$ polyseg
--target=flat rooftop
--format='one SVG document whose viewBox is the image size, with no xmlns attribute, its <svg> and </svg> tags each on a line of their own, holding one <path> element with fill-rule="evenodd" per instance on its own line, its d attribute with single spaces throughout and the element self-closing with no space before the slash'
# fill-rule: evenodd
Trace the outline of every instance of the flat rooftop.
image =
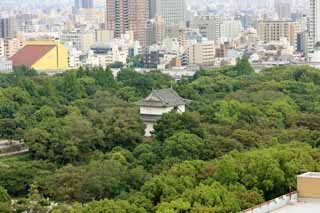
<svg viewBox="0 0 320 213">
<path fill-rule="evenodd" d="M 309 172 L 299 175 L 298 176 L 298 177 L 313 178 L 320 178 L 320 172 Z"/>
<path fill-rule="evenodd" d="M 315 213 L 320 212 L 320 199 L 299 199 L 299 202 L 293 202 L 286 205 L 281 208 L 278 209 L 270 212 L 274 213 Z"/>
</svg>

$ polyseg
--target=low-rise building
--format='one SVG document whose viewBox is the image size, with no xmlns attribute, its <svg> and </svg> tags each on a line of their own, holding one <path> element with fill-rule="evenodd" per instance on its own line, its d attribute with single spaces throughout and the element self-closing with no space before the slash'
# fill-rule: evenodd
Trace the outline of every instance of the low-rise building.
<svg viewBox="0 0 320 213">
<path fill-rule="evenodd" d="M 9 60 L 5 58 L 0 58 L 0 73 L 8 73 L 13 71 L 13 69 L 12 62 Z"/>
<path fill-rule="evenodd" d="M 154 129 L 155 124 L 161 117 L 165 113 L 173 112 L 182 113 L 186 111 L 186 105 L 189 101 L 179 96 L 173 89 L 169 88 L 170 89 L 153 90 L 149 96 L 142 100 L 136 103 L 140 108 L 140 115 L 142 120 L 145 124 L 145 136 L 149 137 Z"/>
<path fill-rule="evenodd" d="M 122 62 L 124 65 L 127 61 L 128 56 L 133 56 L 139 54 L 140 49 L 140 45 L 138 41 L 133 40 L 133 36 L 129 34 L 124 34 L 119 38 L 115 38 L 106 43 L 99 43 L 92 45 L 88 54 L 87 62 L 86 63 L 88 66 L 95 67 L 97 66 L 106 67 L 116 62 Z"/>
<path fill-rule="evenodd" d="M 1 39 L 0 37 L 0 57 L 10 58 L 11 57 L 24 46 L 24 42 L 16 38 L 9 38 Z"/>
<path fill-rule="evenodd" d="M 62 44 L 55 41 L 31 41 L 33 42 L 28 42 L 25 46 L 9 59 L 13 61 L 12 62 L 14 67 L 19 66 L 26 66 L 30 68 L 33 68 L 39 71 L 53 71 L 58 70 L 63 71 L 69 68 L 68 63 L 68 50 Z"/>
<path fill-rule="evenodd" d="M 147 68 L 156 69 L 157 67 L 160 63 L 160 56 L 159 52 L 150 52 L 152 53 L 144 54 L 144 64 L 145 68 Z"/>
<path fill-rule="evenodd" d="M 69 43 L 71 42 L 75 48 L 84 52 L 86 52 L 91 49 L 90 48 L 95 42 L 95 34 L 91 32 L 87 31 L 79 30 L 75 30 L 71 31 L 65 31 L 60 35 L 60 39 L 62 43 Z"/>
</svg>

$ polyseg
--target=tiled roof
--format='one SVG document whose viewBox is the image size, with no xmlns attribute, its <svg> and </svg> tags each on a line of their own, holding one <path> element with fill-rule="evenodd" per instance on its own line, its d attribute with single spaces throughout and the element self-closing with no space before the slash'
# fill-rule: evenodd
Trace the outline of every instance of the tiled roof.
<svg viewBox="0 0 320 213">
<path fill-rule="evenodd" d="M 32 67 L 33 63 L 34 64 L 52 49 L 56 46 L 54 45 L 27 45 L 24 47 L 14 55 L 11 58 L 14 67 L 15 66 L 19 66 L 24 65 L 28 67 Z"/>
<path fill-rule="evenodd" d="M 171 107 L 184 105 L 189 102 L 187 101 L 189 100 L 184 99 L 177 94 L 176 91 L 171 88 L 166 89 L 154 90 L 153 90 L 150 95 L 146 98 L 142 100 L 137 102 L 137 105 L 140 106 L 159 107 Z"/>
</svg>

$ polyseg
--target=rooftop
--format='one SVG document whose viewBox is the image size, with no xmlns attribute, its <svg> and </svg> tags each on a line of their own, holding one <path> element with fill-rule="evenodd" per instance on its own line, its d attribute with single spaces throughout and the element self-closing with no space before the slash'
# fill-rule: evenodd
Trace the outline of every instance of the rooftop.
<svg viewBox="0 0 320 213">
<path fill-rule="evenodd" d="M 302 174 L 297 177 L 313 178 L 320 178 L 320 173 L 318 172 L 309 172 Z"/>
<path fill-rule="evenodd" d="M 14 67 L 15 66 L 19 66 L 24 65 L 28 67 L 31 67 L 40 59 L 52 49 L 56 46 L 54 45 L 27 45 L 24 47 L 14 55 L 11 58 Z"/>
<path fill-rule="evenodd" d="M 139 106 L 152 107 L 174 107 L 184 105 L 189 101 L 179 96 L 177 92 L 171 88 L 169 88 L 167 89 L 153 90 L 150 95 L 146 98 L 137 102 L 136 104 Z"/>
<path fill-rule="evenodd" d="M 297 176 L 297 192 L 293 192 L 276 198 L 265 202 L 249 209 L 242 211 L 241 213 L 292 213 L 313 213 L 320 212 L 320 172 L 308 172 Z"/>
<path fill-rule="evenodd" d="M 271 212 L 273 213 L 313 213 L 320 212 L 320 199 L 299 199 L 299 201 L 290 203 L 281 208 L 274 211 Z"/>
</svg>

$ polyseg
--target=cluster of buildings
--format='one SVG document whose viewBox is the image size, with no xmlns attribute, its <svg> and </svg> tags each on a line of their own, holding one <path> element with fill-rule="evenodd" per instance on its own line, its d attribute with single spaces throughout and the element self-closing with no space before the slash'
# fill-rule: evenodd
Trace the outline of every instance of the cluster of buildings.
<svg viewBox="0 0 320 213">
<path fill-rule="evenodd" d="M 130 57 L 138 56 L 143 58 L 143 70 L 157 69 L 165 71 L 182 72 L 194 71 L 201 67 L 216 67 L 235 64 L 237 58 L 247 56 L 255 68 L 293 63 L 298 64 L 310 63 L 314 65 L 320 64 L 320 0 L 280 0 L 252 1 L 226 0 L 206 1 L 164 0 L 73 0 L 72 4 L 53 0 L 54 1 L 43 1 L 43 5 L 37 8 L 30 3 L 29 9 L 21 0 L 21 5 L 15 6 L 8 1 L 4 1 L 0 15 L 0 72 L 9 72 L 14 66 L 25 65 L 41 71 L 51 72 L 72 69 L 82 66 L 93 67 L 97 66 L 106 67 L 119 63 L 126 65 Z M 57 51 L 55 58 L 48 57 L 46 51 L 31 52 L 39 47 L 43 50 L 52 45 L 64 51 Z M 30 54 L 34 54 L 33 58 L 39 58 L 43 60 L 55 60 L 51 63 L 41 63 L 37 60 L 37 66 L 24 62 L 31 58 Z M 67 65 L 56 62 L 67 61 Z"/>
</svg>

